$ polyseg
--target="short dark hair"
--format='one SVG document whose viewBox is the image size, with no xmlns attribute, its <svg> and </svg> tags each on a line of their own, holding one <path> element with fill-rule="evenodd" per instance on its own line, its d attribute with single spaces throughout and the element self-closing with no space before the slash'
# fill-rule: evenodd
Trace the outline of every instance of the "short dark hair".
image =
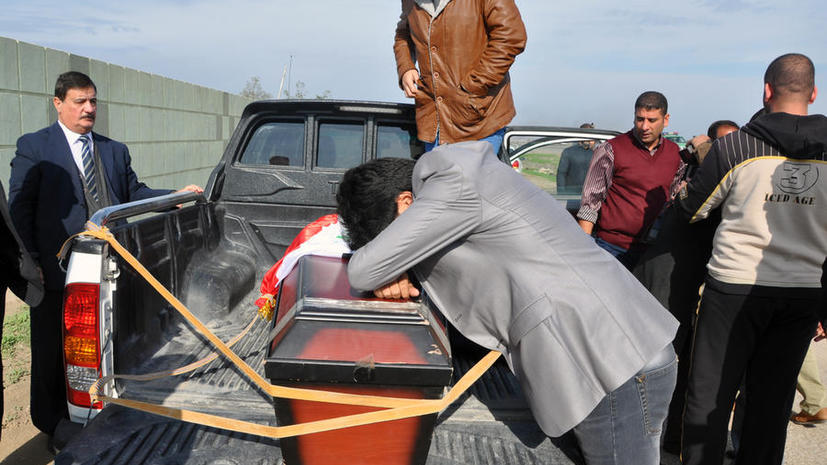
<svg viewBox="0 0 827 465">
<path fill-rule="evenodd" d="M 652 110 L 661 110 L 663 115 L 666 115 L 668 111 L 668 102 L 666 98 L 662 93 L 654 91 L 646 91 L 637 98 L 635 104 L 635 112 L 639 109 Z"/>
<path fill-rule="evenodd" d="M 593 129 L 594 127 L 594 123 L 584 123 L 579 126 L 581 128 L 588 128 Z"/>
<path fill-rule="evenodd" d="M 764 82 L 770 85 L 774 92 L 782 96 L 799 95 L 805 98 L 809 99 L 814 89 L 814 76 L 815 72 L 813 63 L 806 55 L 795 53 L 790 53 L 778 57 L 771 62 L 766 71 L 764 77 Z"/>
<path fill-rule="evenodd" d="M 353 251 L 358 249 L 372 240 L 396 218 L 397 214 L 396 200 L 399 194 L 406 191 L 412 191 L 412 177 L 415 161 L 410 159 L 394 158 L 383 158 L 370 161 L 348 170 L 340 183 L 336 198 L 338 218 L 346 231 L 346 240 Z"/>
<path fill-rule="evenodd" d="M 707 134 L 710 139 L 716 139 L 717 131 L 720 127 L 729 126 L 733 127 L 737 129 L 740 129 L 739 125 L 733 121 L 729 120 L 719 120 L 714 122 L 709 126 Z"/>
<path fill-rule="evenodd" d="M 58 99 L 62 101 L 65 99 L 67 92 L 71 89 L 83 89 L 91 87 L 97 91 L 95 84 L 87 75 L 76 71 L 71 71 L 60 74 L 56 81 L 54 94 Z"/>
</svg>

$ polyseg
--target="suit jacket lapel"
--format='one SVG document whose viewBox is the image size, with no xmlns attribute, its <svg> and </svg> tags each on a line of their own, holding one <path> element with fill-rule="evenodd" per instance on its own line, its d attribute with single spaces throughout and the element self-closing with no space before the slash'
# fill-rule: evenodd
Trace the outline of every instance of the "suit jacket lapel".
<svg viewBox="0 0 827 465">
<path fill-rule="evenodd" d="M 103 166 L 106 178 L 105 182 L 109 195 L 112 200 L 113 204 L 120 202 L 120 198 L 116 193 L 113 181 L 116 177 L 114 156 L 113 156 L 111 144 L 106 140 L 101 138 L 98 134 L 93 132 L 93 136 L 95 145 L 95 149 L 98 154 L 98 158 L 101 162 Z"/>
<path fill-rule="evenodd" d="M 69 144 L 63 131 L 56 121 L 50 128 L 49 141 L 49 146 L 51 150 L 49 154 L 52 162 L 61 167 L 68 173 L 72 181 L 72 184 L 76 198 L 81 199 L 85 199 L 83 186 L 81 180 L 81 174 L 74 160 Z"/>
</svg>

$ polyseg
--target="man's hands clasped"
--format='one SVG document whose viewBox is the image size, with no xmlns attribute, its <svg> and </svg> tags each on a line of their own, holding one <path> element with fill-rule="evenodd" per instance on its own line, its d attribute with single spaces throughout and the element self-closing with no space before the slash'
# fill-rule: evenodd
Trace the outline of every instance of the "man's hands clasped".
<svg viewBox="0 0 827 465">
<path fill-rule="evenodd" d="M 395 280 L 375 290 L 374 291 L 374 295 L 379 298 L 386 299 L 408 299 L 420 296 L 420 291 L 409 280 L 407 273 L 404 273 Z"/>
</svg>

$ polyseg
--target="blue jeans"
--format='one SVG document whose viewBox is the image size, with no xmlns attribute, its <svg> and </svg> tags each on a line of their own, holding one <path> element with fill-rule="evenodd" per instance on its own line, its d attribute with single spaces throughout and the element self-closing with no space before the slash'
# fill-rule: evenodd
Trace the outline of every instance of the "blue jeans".
<svg viewBox="0 0 827 465">
<path fill-rule="evenodd" d="M 626 249 L 606 241 L 596 236 L 594 239 L 596 244 L 608 252 L 624 265 L 627 269 L 631 270 L 638 262 L 642 253 L 639 249 L 632 248 Z"/>
<path fill-rule="evenodd" d="M 672 350 L 666 363 L 656 363 L 652 369 L 645 368 L 618 388 L 608 394 L 583 421 L 573 429 L 587 465 L 660 465 L 660 438 L 677 377 L 677 360 Z M 671 350 L 671 345 L 664 350 Z"/>
<path fill-rule="evenodd" d="M 493 134 L 484 138 L 478 140 L 485 141 L 491 143 L 494 149 L 495 154 L 498 154 L 503 143 L 505 129 L 504 128 L 497 131 Z M 439 134 L 438 131 L 434 142 L 425 142 L 425 151 L 427 152 L 432 150 L 438 145 L 439 141 Z"/>
</svg>

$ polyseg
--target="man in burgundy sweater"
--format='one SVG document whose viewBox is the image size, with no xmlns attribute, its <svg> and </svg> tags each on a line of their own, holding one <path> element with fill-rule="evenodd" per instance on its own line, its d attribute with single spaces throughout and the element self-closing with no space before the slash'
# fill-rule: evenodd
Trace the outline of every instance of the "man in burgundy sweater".
<svg viewBox="0 0 827 465">
<path fill-rule="evenodd" d="M 635 102 L 634 128 L 628 132 L 612 139 L 596 148 L 586 178 L 582 194 L 581 207 L 577 214 L 578 223 L 587 234 L 594 234 L 596 243 L 609 252 L 631 270 L 645 248 L 645 241 L 656 219 L 675 190 L 685 168 L 680 156 L 678 145 L 660 136 L 669 119 L 667 98 L 659 92 L 647 91 L 640 95 Z"/>
</svg>

